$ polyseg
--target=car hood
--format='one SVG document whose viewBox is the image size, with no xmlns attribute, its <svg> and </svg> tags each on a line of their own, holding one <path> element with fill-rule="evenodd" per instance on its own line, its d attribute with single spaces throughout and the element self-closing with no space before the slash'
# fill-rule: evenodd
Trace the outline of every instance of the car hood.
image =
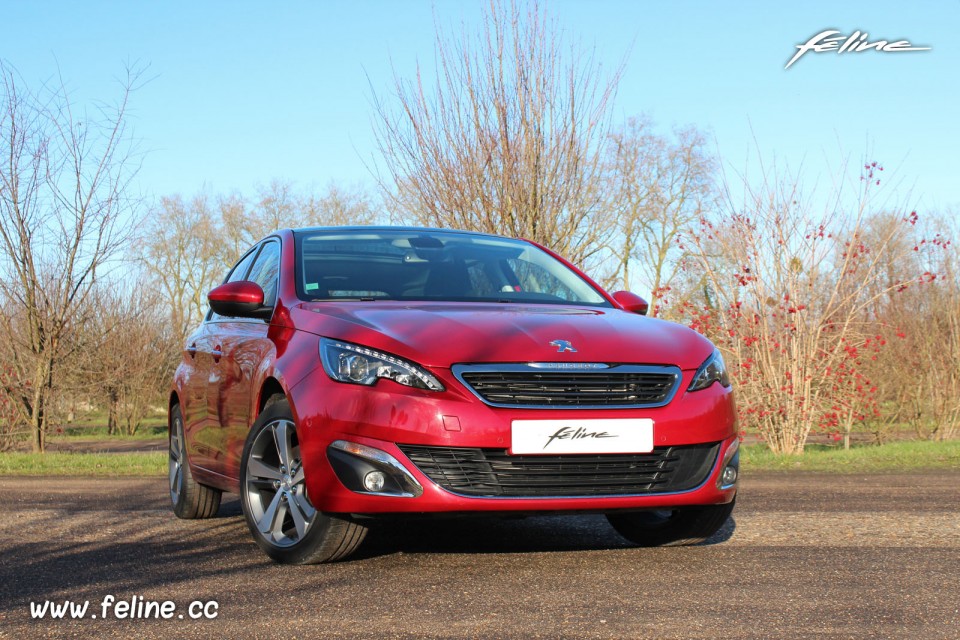
<svg viewBox="0 0 960 640">
<path fill-rule="evenodd" d="M 697 369 L 712 352 L 713 345 L 701 335 L 679 324 L 641 316 L 621 310 L 562 306 L 479 303 L 408 303 L 381 301 L 363 302 L 320 302 L 304 303 L 291 310 L 296 327 L 319 335 L 380 349 L 425 365 L 447 367 L 457 363 L 507 362 L 596 362 L 676 365 L 683 369 Z M 560 351 L 551 341 L 568 341 L 576 351 Z"/>
</svg>

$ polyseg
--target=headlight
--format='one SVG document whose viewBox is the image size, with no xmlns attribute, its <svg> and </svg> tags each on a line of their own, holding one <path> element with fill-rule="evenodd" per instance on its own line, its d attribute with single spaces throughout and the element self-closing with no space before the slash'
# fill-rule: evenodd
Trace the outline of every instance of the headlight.
<svg viewBox="0 0 960 640">
<path fill-rule="evenodd" d="M 320 353 L 325 371 L 333 379 L 340 382 L 371 386 L 381 378 L 389 379 L 403 385 L 428 390 L 441 391 L 445 389 L 437 379 L 420 366 L 387 353 L 374 350 L 362 346 L 321 337 L 320 346 Z"/>
<path fill-rule="evenodd" d="M 695 391 L 707 388 L 715 382 L 719 382 L 723 387 L 730 387 L 730 382 L 728 373 L 719 350 L 715 350 L 711 356 L 701 365 L 687 391 Z"/>
</svg>

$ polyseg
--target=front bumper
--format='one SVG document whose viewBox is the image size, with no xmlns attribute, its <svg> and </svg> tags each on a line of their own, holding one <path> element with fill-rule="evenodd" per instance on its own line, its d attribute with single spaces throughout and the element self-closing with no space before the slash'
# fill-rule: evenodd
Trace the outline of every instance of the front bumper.
<svg viewBox="0 0 960 640">
<path fill-rule="evenodd" d="M 483 404 L 447 370 L 432 370 L 447 388 L 442 392 L 419 391 L 383 379 L 371 388 L 334 382 L 319 367 L 290 390 L 310 499 L 320 511 L 354 514 L 596 511 L 632 510 L 726 503 L 734 499 L 737 486 L 720 488 L 719 480 L 727 453 L 737 440 L 736 417 L 731 390 L 718 385 L 693 393 L 679 392 L 668 406 L 648 409 L 580 410 L 497 408 Z M 660 450 L 670 447 L 711 444 L 717 445 L 703 482 L 679 491 L 665 490 L 629 495 L 476 496 L 443 489 L 403 453 L 417 447 L 495 451 L 500 455 L 510 448 L 512 420 L 549 419 L 642 418 L 654 420 L 654 445 Z M 331 466 L 329 447 L 335 441 L 364 445 L 390 454 L 422 488 L 422 492 L 407 492 L 406 497 L 358 492 L 355 481 L 349 489 Z M 686 389 L 695 372 L 684 372 L 680 389 Z"/>
</svg>

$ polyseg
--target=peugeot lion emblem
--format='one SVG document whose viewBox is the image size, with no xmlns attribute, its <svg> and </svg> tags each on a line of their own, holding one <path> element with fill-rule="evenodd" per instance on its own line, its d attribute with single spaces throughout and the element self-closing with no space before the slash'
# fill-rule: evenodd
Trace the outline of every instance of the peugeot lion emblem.
<svg viewBox="0 0 960 640">
<path fill-rule="evenodd" d="M 570 341 L 557 339 L 550 342 L 550 346 L 556 346 L 559 353 L 568 352 L 577 352 Z"/>
</svg>

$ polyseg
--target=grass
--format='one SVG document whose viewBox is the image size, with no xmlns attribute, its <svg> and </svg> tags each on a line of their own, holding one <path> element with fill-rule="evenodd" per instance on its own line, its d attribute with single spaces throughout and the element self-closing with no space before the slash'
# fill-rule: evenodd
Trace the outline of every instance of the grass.
<svg viewBox="0 0 960 640">
<path fill-rule="evenodd" d="M 165 415 L 152 415 L 143 419 L 139 428 L 135 434 L 129 435 L 121 433 L 115 434 L 108 434 L 106 417 L 99 414 L 84 415 L 71 422 L 61 425 L 56 429 L 51 428 L 47 438 L 54 440 L 66 440 L 81 441 L 87 439 L 104 439 L 108 438 L 131 439 L 141 439 L 155 437 L 166 434 L 167 424 L 167 419 Z"/>
<path fill-rule="evenodd" d="M 135 434 L 109 434 L 106 427 L 81 427 L 73 426 L 64 428 L 62 433 L 53 432 L 48 434 L 47 439 L 52 442 L 80 442 L 106 440 L 115 440 L 124 441 L 153 439 L 166 436 L 167 432 L 167 427 L 165 421 L 162 425 L 154 426 L 141 426 Z"/>
<path fill-rule="evenodd" d="M 151 476 L 167 474 L 167 452 L 133 453 L 79 453 L 49 452 L 42 454 L 15 452 L 0 453 L 0 475 L 30 476 Z"/>
<path fill-rule="evenodd" d="M 882 446 L 870 445 L 854 446 L 847 450 L 833 446 L 808 444 L 802 456 L 774 455 L 765 445 L 759 444 L 741 447 L 741 463 L 744 471 L 804 471 L 843 474 L 896 472 L 934 470 L 960 470 L 960 440 L 940 442 L 920 441 L 904 441 L 888 443 Z"/>
<path fill-rule="evenodd" d="M 856 446 L 847 451 L 836 447 L 810 444 L 802 456 L 778 456 L 773 454 L 762 444 L 742 446 L 741 461 L 744 472 L 766 471 L 775 472 L 814 472 L 839 474 L 904 472 L 934 470 L 960 470 L 960 441 L 935 442 L 919 441 L 904 441 L 878 446 L 868 445 Z M 62 452 L 39 454 L 15 452 L 0 453 L 0 475 L 77 476 L 153 476 L 167 474 L 167 452 L 145 453 L 68 453 Z"/>
</svg>

